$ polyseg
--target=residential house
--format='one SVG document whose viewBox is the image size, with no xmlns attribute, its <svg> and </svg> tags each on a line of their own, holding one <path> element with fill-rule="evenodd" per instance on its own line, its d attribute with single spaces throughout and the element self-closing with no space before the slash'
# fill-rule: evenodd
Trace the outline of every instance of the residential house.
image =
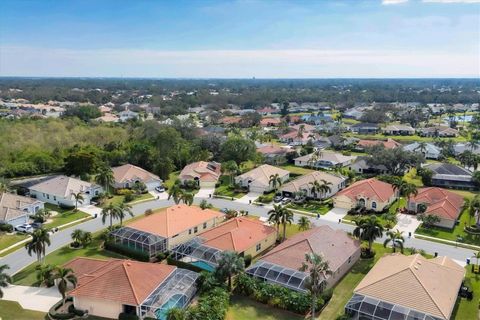
<svg viewBox="0 0 480 320">
<path fill-rule="evenodd" d="M 352 109 L 347 110 L 343 113 L 343 117 L 346 118 L 350 118 L 354 119 L 359 120 L 361 119 L 364 113 L 363 111 L 354 108 Z"/>
<path fill-rule="evenodd" d="M 331 114 L 327 113 L 323 113 L 319 112 L 318 114 L 309 114 L 301 116 L 301 120 L 309 124 L 313 124 L 318 125 L 322 123 L 331 122 L 333 122 L 333 119 Z"/>
<path fill-rule="evenodd" d="M 304 131 L 305 132 L 295 131 L 291 131 L 290 133 L 284 134 L 279 137 L 279 141 L 288 144 L 292 146 L 298 146 L 305 145 L 310 141 L 315 141 L 319 136 L 319 135 L 312 132 L 308 132 Z"/>
<path fill-rule="evenodd" d="M 464 202 L 463 197 L 453 192 L 437 187 L 428 187 L 426 188 L 422 188 L 418 190 L 418 194 L 409 198 L 408 203 L 408 210 L 418 213 L 420 212 L 420 205 L 426 205 L 426 210 L 423 214 L 430 215 L 434 215 L 439 217 L 440 221 L 434 224 L 437 226 L 451 229 L 455 227 L 456 222 L 460 215 Z"/>
<path fill-rule="evenodd" d="M 119 115 L 119 119 L 121 122 L 125 122 L 129 120 L 139 119 L 139 115 L 137 112 L 129 111 L 131 110 L 126 110 L 121 112 L 117 115 Z"/>
<path fill-rule="evenodd" d="M 336 194 L 333 198 L 334 207 L 348 209 L 354 208 L 357 206 L 362 206 L 369 210 L 380 212 L 394 202 L 398 197 L 398 191 L 395 190 L 391 184 L 373 178 L 362 180 L 356 182 L 350 186 Z"/>
<path fill-rule="evenodd" d="M 345 306 L 345 314 L 352 319 L 378 320 L 399 319 L 423 319 L 450 320 L 457 301 L 457 297 L 465 275 L 465 269 L 453 260 L 447 257 L 438 257 L 431 259 L 427 259 L 418 254 L 407 256 L 397 253 L 384 256 L 379 260 L 355 288 L 353 296 Z"/>
<path fill-rule="evenodd" d="M 475 154 L 480 155 L 480 146 L 477 146 L 473 147 L 465 143 L 458 143 L 453 146 L 453 147 L 455 155 L 459 156 L 458 155 L 466 151 L 469 151 Z"/>
<path fill-rule="evenodd" d="M 78 202 L 78 206 L 83 206 L 90 205 L 92 198 L 94 198 L 104 191 L 101 186 L 63 175 L 59 175 L 29 187 L 30 195 L 35 198 L 41 201 L 60 206 L 72 207 L 76 205 L 74 194 L 82 194 L 83 200 Z"/>
<path fill-rule="evenodd" d="M 473 190 L 478 189 L 474 182 L 472 178 L 472 172 L 466 169 L 459 166 L 453 164 L 443 163 L 434 163 L 425 166 L 424 168 L 431 170 L 433 173 L 431 184 L 433 186 L 466 190 Z"/>
<path fill-rule="evenodd" d="M 282 119 L 278 117 L 276 118 L 264 118 L 260 120 L 260 126 L 265 127 L 273 127 L 281 125 Z"/>
<path fill-rule="evenodd" d="M 415 134 L 415 129 L 410 126 L 411 125 L 397 124 L 391 124 L 393 125 L 389 125 L 382 129 L 382 133 L 389 135 L 403 135 L 401 136 L 407 135 L 411 135 Z"/>
<path fill-rule="evenodd" d="M 303 175 L 283 185 L 280 189 L 283 196 L 290 197 L 294 197 L 298 193 L 302 193 L 308 198 L 316 199 L 318 200 L 328 198 L 334 195 L 339 191 L 346 187 L 346 178 L 340 175 L 336 174 L 329 173 L 321 171 L 313 171 L 313 172 Z M 320 193 L 312 192 L 312 184 L 316 181 L 322 184 L 324 180 L 327 182 L 330 189 L 330 191 Z"/>
<path fill-rule="evenodd" d="M 364 140 L 362 139 L 358 141 L 355 147 L 356 150 L 364 150 L 367 148 L 376 146 L 380 145 L 384 147 L 386 149 L 393 149 L 402 146 L 400 143 L 390 138 L 386 139 L 388 140 Z"/>
<path fill-rule="evenodd" d="M 293 154 L 297 151 L 288 147 L 283 147 L 271 145 L 264 145 L 266 146 L 261 146 L 257 148 L 257 152 L 261 153 L 263 155 L 265 163 L 273 165 L 278 165 L 283 164 L 287 162 L 287 155 L 289 154 Z"/>
<path fill-rule="evenodd" d="M 404 151 L 408 151 L 422 154 L 425 158 L 430 159 L 438 159 L 442 157 L 442 150 L 438 147 L 431 143 L 426 143 L 422 144 L 418 142 L 414 142 L 403 147 Z"/>
<path fill-rule="evenodd" d="M 374 165 L 370 164 L 368 160 L 372 156 L 358 156 L 354 162 L 350 167 L 349 165 L 349 169 L 357 173 L 364 174 L 386 174 L 388 173 L 388 169 L 383 165 Z"/>
<path fill-rule="evenodd" d="M 126 164 L 121 166 L 112 168 L 114 179 L 114 186 L 116 189 L 129 188 L 133 187 L 136 183 L 144 183 L 148 190 L 153 190 L 157 187 L 162 185 L 163 181 L 158 176 L 143 169 L 137 166 Z"/>
<path fill-rule="evenodd" d="M 132 249 L 143 251 L 148 254 L 150 258 L 154 258 L 158 254 L 170 250 L 177 245 L 188 241 L 202 232 L 214 227 L 224 220 L 224 215 L 217 211 L 209 209 L 202 210 L 201 208 L 195 206 L 181 205 L 175 205 L 132 222 L 121 228 L 116 230 L 111 233 L 114 242 Z"/>
<path fill-rule="evenodd" d="M 448 126 L 445 126 L 440 125 L 436 126 L 428 127 L 418 129 L 418 132 L 420 136 L 427 137 L 457 137 L 459 134 L 458 130 L 452 128 Z"/>
<path fill-rule="evenodd" d="M 110 113 L 104 113 L 102 116 L 94 119 L 92 120 L 105 123 L 115 122 L 117 122 L 119 121 L 119 117 L 117 115 Z"/>
<path fill-rule="evenodd" d="M 165 319 L 169 310 L 174 307 L 183 308 L 187 307 L 197 290 L 196 283 L 199 274 L 188 270 L 165 264 L 140 262 L 139 261 L 114 259 L 103 260 L 81 257 L 77 257 L 66 264 L 62 267 L 71 269 L 77 278 L 77 285 L 67 292 L 67 296 L 73 298 L 73 304 L 76 309 L 86 311 L 92 316 L 113 319 L 119 319 L 120 314 L 136 316 L 140 319 Z"/>
<path fill-rule="evenodd" d="M 241 175 L 235 177 L 235 183 L 240 186 L 247 188 L 251 192 L 261 193 L 265 193 L 269 192 L 273 190 L 273 186 L 270 182 L 270 177 L 278 174 L 279 177 L 282 183 L 285 183 L 289 178 L 289 171 L 276 167 L 266 164 L 264 164 Z"/>
<path fill-rule="evenodd" d="M 359 140 L 358 138 L 350 137 L 344 137 L 340 135 L 332 135 L 328 137 L 328 138 L 333 148 L 340 149 L 356 145 Z"/>
<path fill-rule="evenodd" d="M 241 117 L 236 117 L 228 116 L 220 119 L 219 122 L 220 123 L 224 125 L 235 125 L 240 123 L 241 121 Z"/>
<path fill-rule="evenodd" d="M 184 167 L 179 176 L 179 178 L 184 185 L 186 181 L 195 181 L 201 187 L 214 187 L 218 180 L 221 174 L 221 164 L 213 161 L 207 162 L 203 161 L 199 161 L 190 164 Z"/>
<path fill-rule="evenodd" d="M 358 123 L 350 126 L 350 131 L 351 131 L 358 134 L 377 134 L 380 130 L 378 124 L 372 123 Z"/>
<path fill-rule="evenodd" d="M 309 276 L 308 272 L 299 271 L 305 261 L 305 253 L 315 253 L 323 256 L 325 260 L 329 263 L 330 274 L 323 275 L 321 285 L 323 289 L 333 287 L 353 266 L 360 257 L 360 242 L 352 238 L 342 230 L 334 230 L 330 227 L 325 225 L 296 234 L 279 245 L 262 257 L 254 264 L 247 269 L 246 273 L 256 278 L 297 291 L 303 292 L 307 292 L 306 282 Z"/>
<path fill-rule="evenodd" d="M 192 264 L 208 271 L 213 271 L 218 265 L 222 252 L 229 251 L 235 252 L 242 257 L 256 257 L 274 246 L 277 238 L 277 231 L 275 227 L 267 225 L 258 220 L 245 217 L 235 217 L 207 231 L 203 232 L 199 235 L 186 243 L 180 244 L 172 250 L 174 259 Z"/>
<path fill-rule="evenodd" d="M 335 167 L 344 167 L 349 165 L 355 160 L 355 156 L 346 156 L 340 153 L 333 152 L 329 151 L 323 151 L 318 153 L 314 153 L 299 157 L 294 159 L 295 166 L 303 167 L 324 168 L 329 169 Z"/>
<path fill-rule="evenodd" d="M 29 216 L 34 214 L 40 210 L 44 208 L 44 202 L 38 200 L 33 198 L 26 197 L 4 192 L 5 193 L 0 193 L 0 224 L 9 224 L 15 226 L 25 223 L 29 222 Z"/>
<path fill-rule="evenodd" d="M 265 108 L 258 109 L 257 112 L 262 115 L 264 116 L 267 115 L 271 115 L 280 113 L 280 110 L 275 108 L 269 107 L 263 107 Z"/>
</svg>

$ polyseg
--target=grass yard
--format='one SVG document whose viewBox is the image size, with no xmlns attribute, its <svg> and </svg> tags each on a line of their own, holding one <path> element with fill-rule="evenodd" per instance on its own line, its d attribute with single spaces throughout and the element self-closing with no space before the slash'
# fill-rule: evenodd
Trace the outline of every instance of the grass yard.
<svg viewBox="0 0 480 320">
<path fill-rule="evenodd" d="M 252 300 L 246 297 L 236 296 L 232 296 L 229 308 L 225 320 L 250 320 L 254 319 L 263 320 L 300 320 L 305 318 L 290 312 L 281 310 L 276 308 L 269 307 L 268 305 L 262 304 Z"/>
<path fill-rule="evenodd" d="M 409 183 L 411 183 L 415 185 L 417 187 L 423 187 L 423 181 L 422 183 L 421 177 L 417 176 L 417 173 L 416 168 L 413 168 L 410 170 L 404 175 L 403 180 Z"/>
<path fill-rule="evenodd" d="M 323 215 L 327 213 L 332 207 L 331 204 L 326 203 L 319 201 L 307 201 L 303 204 L 299 204 L 291 203 L 287 205 L 290 209 L 305 211 L 310 212 L 314 214 L 319 214 Z"/>
<path fill-rule="evenodd" d="M 406 198 L 402 197 L 401 197 L 393 203 L 390 207 L 388 211 L 390 212 L 388 213 L 396 213 L 397 211 L 397 209 L 406 207 L 407 203 Z"/>
<path fill-rule="evenodd" d="M 287 165 L 278 166 L 285 170 L 289 171 L 290 173 L 298 175 L 302 175 L 307 174 L 315 170 L 310 169 L 302 167 L 299 167 L 292 165 L 289 164 Z"/>
<path fill-rule="evenodd" d="M 40 320 L 49 319 L 45 313 L 23 309 L 17 302 L 2 300 L 0 300 L 0 319 L 5 320 Z"/>
<path fill-rule="evenodd" d="M 239 191 L 233 189 L 230 182 L 230 176 L 221 176 L 219 180 L 220 186 L 215 189 L 215 194 L 217 195 L 236 198 L 240 198 L 246 194 L 248 193 L 246 192 L 237 192 Z"/>
<path fill-rule="evenodd" d="M 178 171 L 170 173 L 169 178 L 168 180 L 164 181 L 163 185 L 168 188 L 171 188 L 177 179 L 178 179 L 180 172 L 181 171 Z"/>
<path fill-rule="evenodd" d="M 106 200 L 104 206 L 105 206 L 111 203 L 118 204 L 122 204 L 120 203 L 124 202 L 125 196 L 123 195 L 115 195 L 111 198 Z M 148 193 L 138 195 L 134 200 L 129 203 L 133 203 L 141 201 L 149 200 L 154 198 L 151 194 L 147 192 Z"/>
<path fill-rule="evenodd" d="M 474 293 L 473 299 L 470 301 L 464 298 L 458 298 L 457 303 L 453 311 L 452 315 L 452 319 L 456 320 L 473 319 L 477 318 L 478 310 L 478 306 L 480 290 L 480 275 L 472 273 L 471 266 L 465 266 L 466 271 L 465 280 L 466 283 Z"/>
<path fill-rule="evenodd" d="M 45 224 L 44 226 L 46 229 L 50 229 L 69 223 L 73 222 L 77 220 L 85 218 L 90 217 L 90 215 L 81 211 L 76 211 L 70 210 L 72 211 L 68 211 L 61 213 L 59 211 L 59 214 L 53 217 L 51 217 L 51 222 Z"/>
<path fill-rule="evenodd" d="M 24 234 L 18 234 L 8 235 L 4 233 L 0 233 L 0 250 L 4 249 L 14 244 L 27 238 L 28 236 Z"/>
</svg>

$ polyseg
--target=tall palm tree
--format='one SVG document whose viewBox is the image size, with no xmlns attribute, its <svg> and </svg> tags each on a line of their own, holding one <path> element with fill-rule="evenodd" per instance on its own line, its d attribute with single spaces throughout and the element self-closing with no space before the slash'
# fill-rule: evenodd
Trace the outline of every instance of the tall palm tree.
<svg viewBox="0 0 480 320">
<path fill-rule="evenodd" d="M 293 212 L 288 209 L 284 207 L 283 207 L 281 212 L 280 221 L 280 222 L 283 226 L 283 240 L 281 241 L 285 241 L 286 237 L 286 225 L 292 223 L 294 219 L 294 215 Z"/>
<path fill-rule="evenodd" d="M 63 303 L 65 303 L 67 289 L 69 284 L 73 285 L 73 287 L 76 287 L 77 281 L 77 279 L 73 272 L 73 270 L 69 268 L 66 268 L 58 267 L 55 272 L 55 280 L 58 280 L 58 290 L 62 296 L 63 300 Z"/>
<path fill-rule="evenodd" d="M 385 249 L 391 241 L 392 245 L 393 252 L 396 252 L 397 245 L 400 249 L 403 254 L 403 249 L 404 241 L 403 232 L 397 229 L 394 231 L 389 231 L 386 233 L 388 237 L 385 239 L 384 244 Z"/>
<path fill-rule="evenodd" d="M 239 169 L 237 164 L 235 161 L 231 160 L 222 165 L 222 170 L 229 175 L 230 179 L 230 185 L 233 185 L 234 183 L 234 177 L 237 173 Z"/>
<path fill-rule="evenodd" d="M 419 144 L 418 145 L 416 149 L 414 150 L 419 150 L 420 152 L 426 156 L 427 148 L 427 143 L 425 141 L 421 141 L 417 143 Z"/>
<path fill-rule="evenodd" d="M 384 229 L 379 220 L 375 215 L 371 215 L 370 217 L 366 217 L 356 220 L 355 221 L 356 226 L 352 234 L 357 238 L 361 240 L 368 241 L 368 250 L 371 254 L 372 245 L 376 238 L 382 237 Z"/>
<path fill-rule="evenodd" d="M 95 182 L 104 187 L 106 193 L 109 194 L 110 192 L 110 186 L 113 185 L 115 180 L 114 177 L 112 169 L 109 166 L 105 165 L 100 167 L 99 171 L 95 178 Z"/>
<path fill-rule="evenodd" d="M 134 214 L 133 214 L 131 205 L 128 204 L 124 202 L 123 202 L 118 205 L 118 211 L 117 218 L 121 219 L 120 220 L 120 225 L 122 225 L 123 221 L 127 213 L 130 217 L 134 217 Z"/>
<path fill-rule="evenodd" d="M 48 264 L 44 264 L 46 265 L 38 265 L 36 268 L 36 277 L 40 284 L 41 285 L 45 285 L 46 287 L 50 287 L 53 285 L 54 279 L 54 272 L 55 268 L 52 265 Z"/>
<path fill-rule="evenodd" d="M 107 217 L 109 217 L 110 223 L 110 227 L 112 227 L 114 218 L 118 218 L 120 209 L 119 208 L 118 206 L 112 203 L 111 203 L 104 208 L 103 208 L 101 212 L 102 218 L 102 223 L 105 224 Z"/>
<path fill-rule="evenodd" d="M 74 243 L 79 245 L 83 236 L 83 232 L 84 233 L 81 229 L 76 229 L 71 233 L 71 237 L 74 242 Z"/>
<path fill-rule="evenodd" d="M 282 179 L 281 179 L 279 174 L 278 173 L 270 175 L 269 179 L 269 183 L 273 188 L 275 192 L 277 191 L 278 187 L 282 185 Z"/>
<path fill-rule="evenodd" d="M 71 192 L 73 193 L 71 194 L 75 201 L 75 211 L 79 210 L 78 209 L 78 203 L 82 204 L 84 200 L 83 194 L 81 192 L 75 193 Z"/>
<path fill-rule="evenodd" d="M 50 235 L 46 229 L 41 228 L 36 230 L 32 234 L 32 239 L 24 245 L 29 255 L 31 256 L 32 252 L 36 254 L 38 262 L 41 262 L 43 257 L 45 256 L 46 247 L 51 245 Z"/>
<path fill-rule="evenodd" d="M 318 193 L 320 196 L 321 199 L 323 194 L 324 196 L 330 192 L 331 192 L 331 187 L 332 183 L 325 180 L 324 179 L 320 179 L 320 181 L 318 180 L 316 180 L 312 182 L 310 182 L 311 187 L 311 191 L 314 195 L 314 197 L 315 199 Z"/>
<path fill-rule="evenodd" d="M 311 227 L 311 223 L 309 219 L 307 217 L 303 216 L 298 220 L 298 229 L 302 231 L 305 231 L 310 229 Z"/>
<path fill-rule="evenodd" d="M 221 253 L 221 254 L 216 271 L 216 274 L 219 278 L 228 280 L 228 287 L 230 292 L 232 288 L 232 277 L 244 271 L 245 265 L 243 257 L 240 257 L 236 252 L 230 251 L 225 251 Z"/>
<path fill-rule="evenodd" d="M 9 266 L 5 264 L 6 265 L 0 265 L 0 298 L 3 298 L 3 292 L 1 288 L 7 288 L 9 284 L 12 281 L 10 276 L 5 272 L 8 268 L 9 270 Z"/>
<path fill-rule="evenodd" d="M 193 205 L 194 197 L 193 193 L 187 192 L 182 192 L 182 194 L 180 196 L 180 201 L 181 201 L 185 204 L 189 206 Z"/>
<path fill-rule="evenodd" d="M 172 186 L 168 191 L 168 199 L 169 201 L 172 197 L 176 205 L 180 203 L 181 196 L 183 192 L 180 185 L 181 184 L 180 180 L 177 179 L 173 185 Z"/>
<path fill-rule="evenodd" d="M 477 226 L 479 224 L 480 214 L 480 196 L 478 195 L 477 195 L 470 201 L 469 206 L 469 210 L 470 216 L 475 217 L 475 216 L 477 217 L 476 222 Z"/>
<path fill-rule="evenodd" d="M 269 211 L 268 222 L 273 223 L 275 224 L 277 231 L 277 237 L 279 234 L 279 228 L 281 221 L 280 223 L 283 207 L 280 205 L 273 205 L 273 210 Z"/>
<path fill-rule="evenodd" d="M 329 264 L 327 260 L 325 260 L 323 256 L 313 252 L 305 254 L 305 261 L 299 271 L 308 272 L 309 276 L 306 280 L 306 287 L 310 293 L 312 298 L 311 307 L 311 319 L 315 319 L 315 307 L 317 303 L 317 298 L 321 293 L 325 287 L 324 283 L 327 275 L 332 273 L 329 267 Z"/>
</svg>

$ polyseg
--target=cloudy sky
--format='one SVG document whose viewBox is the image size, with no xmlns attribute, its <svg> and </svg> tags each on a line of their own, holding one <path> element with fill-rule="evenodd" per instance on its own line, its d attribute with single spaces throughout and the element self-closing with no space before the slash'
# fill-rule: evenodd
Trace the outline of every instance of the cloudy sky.
<svg viewBox="0 0 480 320">
<path fill-rule="evenodd" d="M 0 76 L 68 76 L 113 77 L 262 78 L 395 77 L 480 77 L 480 0 L 335 0 L 257 1 L 249 0 L 227 1 L 192 0 L 188 1 L 96 0 L 36 0 L 2 0 L 0 4 Z"/>
</svg>

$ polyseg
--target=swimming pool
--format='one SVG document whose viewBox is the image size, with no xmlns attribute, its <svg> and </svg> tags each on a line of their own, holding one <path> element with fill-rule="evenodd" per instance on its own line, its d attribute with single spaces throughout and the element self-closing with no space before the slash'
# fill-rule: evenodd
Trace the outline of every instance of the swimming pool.
<svg viewBox="0 0 480 320">
<path fill-rule="evenodd" d="M 183 305 L 184 301 L 186 297 L 184 295 L 180 294 L 174 294 L 168 301 L 162 305 L 162 307 L 158 309 L 155 313 L 156 319 L 161 320 L 166 320 L 167 318 L 167 314 L 170 309 L 178 307 L 181 308 Z"/>
<path fill-rule="evenodd" d="M 198 267 L 202 269 L 210 272 L 214 272 L 215 271 L 215 267 L 203 261 L 192 261 L 191 264 Z"/>
</svg>

